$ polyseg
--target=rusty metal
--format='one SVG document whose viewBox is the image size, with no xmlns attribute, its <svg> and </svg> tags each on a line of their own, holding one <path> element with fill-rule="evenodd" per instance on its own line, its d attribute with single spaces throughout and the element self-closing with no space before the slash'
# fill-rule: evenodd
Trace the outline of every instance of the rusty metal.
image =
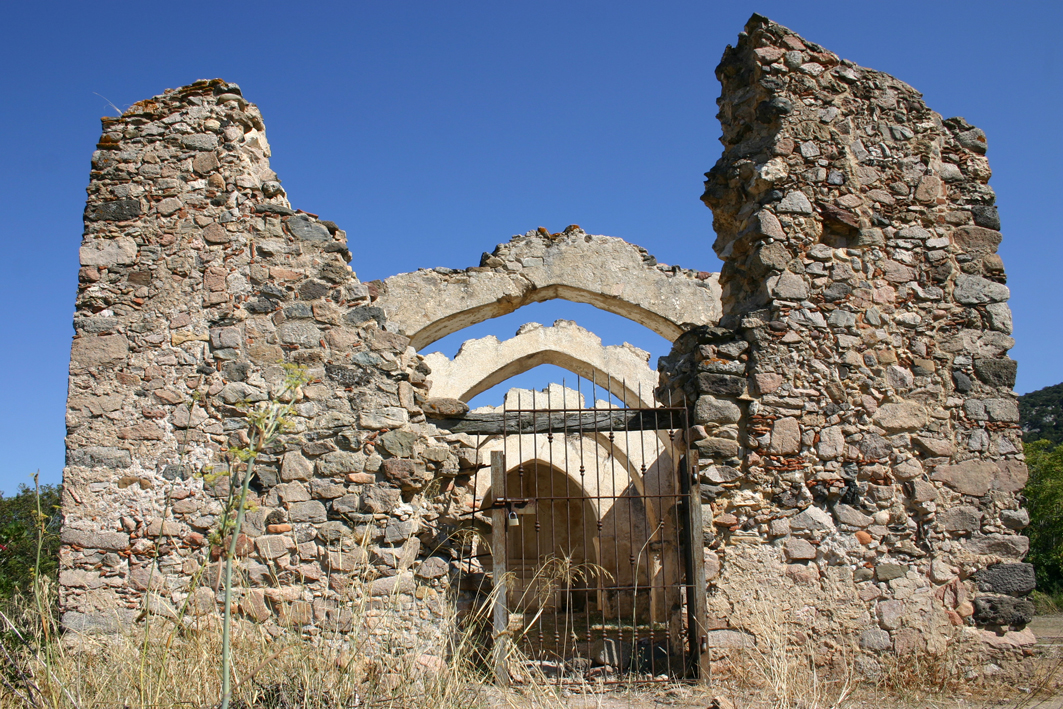
<svg viewBox="0 0 1063 709">
<path fill-rule="evenodd" d="M 549 677 L 550 681 L 671 681 L 704 678 L 704 577 L 700 530 L 690 526 L 701 517 L 695 461 L 685 442 L 688 412 L 684 407 L 617 407 L 611 379 L 605 385 L 577 380 L 577 392 L 589 384 L 592 403 L 602 394 L 608 403 L 588 409 L 568 400 L 570 390 L 562 387 L 561 401 L 547 399 L 544 406 L 534 391 L 530 408 L 506 406 L 501 434 L 477 437 L 477 446 L 490 448 L 495 472 L 475 471 L 472 528 L 477 520 L 491 520 L 491 530 L 469 552 L 469 565 L 479 563 L 497 591 L 492 637 L 496 661 L 503 643 L 507 646 L 507 677 L 517 680 Z M 629 415 L 602 417 L 603 408 Z M 646 425 L 651 418 L 661 421 L 659 426 Z M 504 573 L 489 567 L 504 563 Z"/>
</svg>

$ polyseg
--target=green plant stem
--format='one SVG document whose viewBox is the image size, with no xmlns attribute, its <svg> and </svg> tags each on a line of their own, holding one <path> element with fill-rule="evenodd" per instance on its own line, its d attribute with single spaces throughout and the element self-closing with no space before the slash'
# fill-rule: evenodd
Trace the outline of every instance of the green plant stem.
<svg viewBox="0 0 1063 709">
<path fill-rule="evenodd" d="M 237 504 L 237 513 L 225 566 L 224 591 L 224 609 L 222 635 L 222 698 L 221 709 L 228 709 L 231 693 L 231 666 L 230 633 L 233 564 L 236 554 L 239 533 L 244 519 L 247 495 L 254 468 L 254 456 L 248 463 L 243 479 Z"/>
</svg>

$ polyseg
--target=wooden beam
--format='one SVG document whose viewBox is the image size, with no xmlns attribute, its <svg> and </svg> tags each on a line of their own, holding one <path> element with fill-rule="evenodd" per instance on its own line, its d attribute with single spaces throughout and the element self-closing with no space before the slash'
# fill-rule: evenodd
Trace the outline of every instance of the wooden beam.
<svg viewBox="0 0 1063 709">
<path fill-rule="evenodd" d="M 700 684 L 708 684 L 710 680 L 710 657 L 706 647 L 707 635 L 707 592 L 704 562 L 703 519 L 701 498 L 697 475 L 698 452 L 690 449 L 680 463 L 680 489 L 685 501 L 686 519 L 683 542 L 687 553 L 688 614 L 690 650 L 693 657 L 693 668 Z"/>
<path fill-rule="evenodd" d="M 493 611 L 493 654 L 494 672 L 499 685 L 509 685 L 510 679 L 507 664 L 510 646 L 508 602 L 507 555 L 507 511 L 505 507 L 496 507 L 491 509 L 492 525 L 492 538 L 491 542 L 493 591 L 495 595 Z M 491 488 L 493 498 L 498 499 L 506 497 L 505 481 L 506 475 L 503 451 L 491 451 Z"/>
<path fill-rule="evenodd" d="M 469 413 L 460 418 L 442 419 L 429 419 L 430 423 L 453 432 L 484 435 L 545 433 L 550 432 L 588 433 L 610 431 L 651 431 L 681 429 L 685 426 L 685 412 L 681 409 L 604 409 L 564 412 L 531 412 Z"/>
</svg>

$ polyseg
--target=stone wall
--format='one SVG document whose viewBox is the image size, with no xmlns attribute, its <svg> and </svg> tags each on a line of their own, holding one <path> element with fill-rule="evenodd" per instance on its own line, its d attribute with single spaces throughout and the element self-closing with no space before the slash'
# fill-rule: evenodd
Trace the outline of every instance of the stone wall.
<svg viewBox="0 0 1063 709">
<path fill-rule="evenodd" d="M 724 154 L 708 174 L 703 200 L 713 211 L 723 304 L 721 327 L 690 330 L 662 362 L 662 388 L 687 397 L 699 425 L 690 434 L 701 454 L 710 583 L 710 645 L 740 645 L 763 633 L 754 602 L 765 602 L 822 643 L 825 652 L 852 636 L 865 651 L 943 651 L 950 638 L 981 638 L 992 647 L 1022 647 L 1034 639 L 1022 628 L 1031 616 L 1032 566 L 1020 563 L 1029 542 L 1019 531 L 1029 522 L 1018 495 L 1026 482 L 1014 385 L 1009 291 L 997 247 L 1001 240 L 983 133 L 960 118 L 944 119 L 925 106 L 918 92 L 893 77 L 854 65 L 756 14 L 717 68 Z"/>
<path fill-rule="evenodd" d="M 220 550 L 209 539 L 229 494 L 228 451 L 247 442 L 246 406 L 278 395 L 287 363 L 305 366 L 312 381 L 298 392 L 292 430 L 261 458 L 241 550 L 240 611 L 277 628 L 356 630 L 348 604 L 368 597 L 370 626 L 386 616 L 407 625 L 402 642 L 431 644 L 443 638 L 457 550 L 453 533 L 474 508 L 483 456 L 476 440 L 431 426 L 424 412 L 456 417 L 478 386 L 543 361 L 620 378 L 625 399 L 646 401 L 643 352 L 611 347 L 571 323 L 525 328 L 510 342 L 478 341 L 435 374 L 417 350 L 451 331 L 553 297 L 586 302 L 637 321 L 676 342 L 660 365 L 658 401 L 688 402 L 697 424 L 684 437 L 699 450 L 710 595 L 707 641 L 719 651 L 765 640 L 772 632 L 803 633 L 826 655 L 858 646 L 869 669 L 877 652 L 943 651 L 957 638 L 1005 650 L 1028 645 L 1032 567 L 1023 563 L 1027 517 L 1018 494 L 1026 481 L 1015 396 L 1010 314 L 984 134 L 959 118 L 942 120 L 903 82 L 846 61 L 757 15 L 718 67 L 724 155 L 707 175 L 704 201 L 713 210 L 721 275 L 664 266 L 639 247 L 571 227 L 556 235 L 540 230 L 515 237 L 468 270 L 432 269 L 363 285 L 350 268 L 346 234 L 333 223 L 292 208 L 271 169 L 261 116 L 232 83 L 206 80 L 134 105 L 119 118 L 108 118 L 92 161 L 71 361 L 60 583 L 64 624 L 73 630 L 114 631 L 130 625 L 145 606 L 167 614 L 186 603 L 193 614 L 216 614 Z M 443 399 L 430 399 L 431 376 L 442 377 Z"/>
<path fill-rule="evenodd" d="M 197 83 L 134 105 L 119 118 L 108 118 L 92 161 L 71 360 L 60 582 L 64 624 L 78 630 L 116 630 L 133 622 L 149 593 L 162 613 L 189 603 L 193 615 L 215 613 L 219 550 L 208 543 L 229 492 L 227 449 L 248 442 L 244 403 L 263 401 L 283 388 L 284 362 L 305 366 L 312 381 L 300 390 L 291 432 L 259 460 L 241 554 L 240 610 L 261 622 L 344 630 L 352 621 L 344 604 L 354 592 L 372 597 L 370 615 L 396 609 L 423 628 L 421 642 L 442 634 L 439 592 L 446 585 L 449 557 L 441 542 L 453 528 L 452 506 L 461 502 L 453 480 L 478 462 L 462 437 L 442 435 L 423 422 L 428 370 L 404 336 L 383 331 L 379 310 L 370 306 L 370 289 L 350 270 L 346 234 L 333 223 L 291 208 L 268 161 L 269 149 L 259 111 L 233 85 L 217 80 Z M 430 501 L 423 491 L 434 479 Z"/>
</svg>

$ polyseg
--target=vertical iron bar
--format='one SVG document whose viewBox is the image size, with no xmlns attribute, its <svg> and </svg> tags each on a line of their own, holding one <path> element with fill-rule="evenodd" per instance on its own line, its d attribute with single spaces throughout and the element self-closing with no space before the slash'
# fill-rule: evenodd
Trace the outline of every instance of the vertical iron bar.
<svg viewBox="0 0 1063 709">
<path fill-rule="evenodd" d="M 509 685 L 510 679 L 507 664 L 509 640 L 508 634 L 509 616 L 507 608 L 507 587 L 506 576 L 507 554 L 506 513 L 504 507 L 496 506 L 492 509 L 492 547 L 493 567 L 492 576 L 496 595 L 493 612 L 494 646 L 494 671 L 496 679 L 501 685 Z M 505 487 L 504 452 L 493 451 L 491 457 L 492 486 L 502 491 Z"/>
</svg>

